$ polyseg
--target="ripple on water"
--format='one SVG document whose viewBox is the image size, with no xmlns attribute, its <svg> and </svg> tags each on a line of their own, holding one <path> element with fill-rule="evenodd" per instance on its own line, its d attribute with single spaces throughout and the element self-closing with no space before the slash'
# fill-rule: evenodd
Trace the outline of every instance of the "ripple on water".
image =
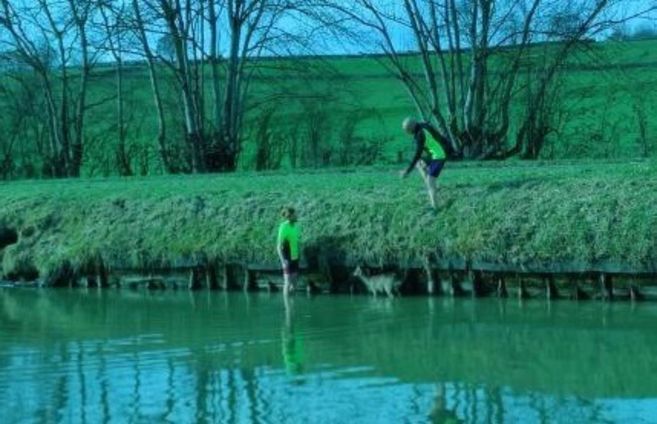
<svg viewBox="0 0 657 424">
<path fill-rule="evenodd" d="M 0 295 L 0 402 L 6 422 L 192 422 L 346 422 L 426 422 L 430 416 L 472 422 L 515 422 L 562 421 L 576 414 L 576 421 L 648 422 L 657 406 L 657 382 L 645 377 L 657 370 L 657 336 L 653 330 L 657 309 L 647 304 L 636 308 L 590 303 L 586 305 L 501 302 L 448 301 L 441 299 L 372 299 L 365 297 L 295 297 L 286 306 L 279 296 L 171 293 L 154 296 L 107 291 L 103 295 L 44 291 L 35 304 L 34 293 L 11 291 Z"/>
</svg>

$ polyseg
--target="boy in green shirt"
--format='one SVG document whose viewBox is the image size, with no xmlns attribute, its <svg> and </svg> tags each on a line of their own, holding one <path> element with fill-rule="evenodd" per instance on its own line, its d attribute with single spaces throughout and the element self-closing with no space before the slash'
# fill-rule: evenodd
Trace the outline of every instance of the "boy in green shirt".
<svg viewBox="0 0 657 424">
<path fill-rule="evenodd" d="M 299 271 L 299 259 L 300 255 L 299 242 L 299 229 L 297 223 L 297 217 L 294 208 L 287 207 L 282 210 L 281 214 L 284 220 L 279 226 L 277 241 L 277 251 L 282 265 L 284 277 L 284 294 L 286 295 L 294 290 Z"/>
<path fill-rule="evenodd" d="M 407 177 L 416 166 L 420 173 L 427 187 L 431 208 L 436 211 L 436 181 L 444 166 L 447 156 L 442 144 L 435 139 L 426 137 L 425 132 L 432 130 L 427 122 L 419 122 L 412 118 L 406 118 L 401 125 L 404 131 L 413 136 L 413 140 L 415 144 L 415 154 L 410 164 L 405 170 L 401 171 L 400 176 L 403 178 Z M 422 156 L 426 156 L 425 160 L 421 161 Z"/>
</svg>

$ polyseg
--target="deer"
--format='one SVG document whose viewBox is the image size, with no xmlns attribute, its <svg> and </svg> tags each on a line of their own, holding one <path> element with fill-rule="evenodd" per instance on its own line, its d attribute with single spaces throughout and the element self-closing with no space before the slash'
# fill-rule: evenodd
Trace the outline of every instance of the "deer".
<svg viewBox="0 0 657 424">
<path fill-rule="evenodd" d="M 389 274 L 381 274 L 373 276 L 366 276 L 362 269 L 359 265 L 352 275 L 361 280 L 372 294 L 376 297 L 378 292 L 386 293 L 390 297 L 394 297 L 395 292 L 399 295 L 399 287 L 401 286 L 402 282 L 396 275 L 388 273 Z"/>
</svg>

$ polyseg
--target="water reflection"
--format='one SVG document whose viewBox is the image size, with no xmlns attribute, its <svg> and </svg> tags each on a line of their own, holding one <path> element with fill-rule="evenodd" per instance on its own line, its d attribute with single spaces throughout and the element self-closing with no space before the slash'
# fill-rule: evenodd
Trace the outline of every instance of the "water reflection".
<svg viewBox="0 0 657 424">
<path fill-rule="evenodd" d="M 294 297 L 290 296 L 283 296 L 285 315 L 284 324 L 282 328 L 282 348 L 283 360 L 287 374 L 293 376 L 303 373 L 303 338 L 299 337 L 295 334 L 294 321 Z"/>
<path fill-rule="evenodd" d="M 4 407 L 3 420 L 9 422 L 259 422 L 345 422 L 442 422 L 446 423 L 575 422 L 655 422 L 657 380 L 649 378 L 657 368 L 657 334 L 653 331 L 657 308 L 649 303 L 633 308 L 629 305 L 555 303 L 549 308 L 542 302 L 453 301 L 448 299 L 372 299 L 365 297 L 319 297 L 313 298 L 217 293 L 175 294 L 99 291 L 32 291 L 0 290 L 0 401 Z"/>
<path fill-rule="evenodd" d="M 463 421 L 459 419 L 454 409 L 447 406 L 447 402 L 444 383 L 440 383 L 436 385 L 436 392 L 433 406 L 429 416 L 430 421 L 433 423 L 462 423 Z"/>
</svg>

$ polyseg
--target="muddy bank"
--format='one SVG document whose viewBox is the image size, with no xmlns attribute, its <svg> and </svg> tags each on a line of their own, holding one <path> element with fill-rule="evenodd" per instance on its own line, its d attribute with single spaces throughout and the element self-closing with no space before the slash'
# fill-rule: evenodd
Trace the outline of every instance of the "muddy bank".
<svg viewBox="0 0 657 424">
<path fill-rule="evenodd" d="M 390 272 L 407 281 L 409 275 L 428 286 L 431 278 L 435 288 L 455 279 L 477 287 L 478 275 L 491 275 L 492 287 L 499 287 L 499 278 L 572 278 L 604 285 L 622 276 L 651 278 L 657 274 L 657 169 L 651 162 L 627 164 L 598 163 L 526 166 L 465 166 L 450 164 L 441 178 L 439 213 L 428 212 L 420 180 L 399 181 L 393 169 L 363 169 L 355 171 L 217 176 L 187 176 L 135 179 L 20 182 L 0 185 L 0 231 L 1 279 L 15 283 L 34 282 L 49 286 L 107 286 L 116 285 L 162 287 L 176 286 L 236 289 L 276 286 L 276 282 L 258 284 L 259 275 L 276 274 L 275 234 L 280 207 L 294 204 L 300 211 L 304 245 L 304 266 L 306 273 L 333 292 L 357 285 L 350 276 L 357 264 L 371 268 L 369 273 Z M 131 283 L 120 283 L 132 272 Z M 171 273 L 183 274 L 182 278 L 169 277 Z"/>
</svg>

